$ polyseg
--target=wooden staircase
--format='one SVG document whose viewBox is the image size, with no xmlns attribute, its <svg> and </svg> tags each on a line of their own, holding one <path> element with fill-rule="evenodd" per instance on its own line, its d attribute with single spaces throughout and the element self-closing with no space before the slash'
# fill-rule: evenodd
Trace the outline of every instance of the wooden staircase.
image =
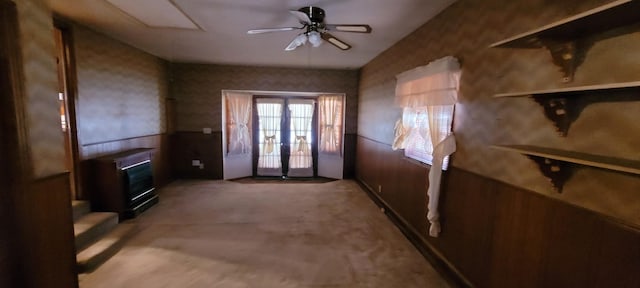
<svg viewBox="0 0 640 288">
<path fill-rule="evenodd" d="M 74 225 L 75 245 L 77 253 L 76 258 L 79 273 L 87 273 L 92 271 L 118 252 L 128 237 L 132 235 L 136 228 L 136 225 L 131 223 L 122 223 L 118 224 L 118 214 L 113 212 L 91 212 L 89 202 L 85 201 L 72 201 Z"/>
</svg>

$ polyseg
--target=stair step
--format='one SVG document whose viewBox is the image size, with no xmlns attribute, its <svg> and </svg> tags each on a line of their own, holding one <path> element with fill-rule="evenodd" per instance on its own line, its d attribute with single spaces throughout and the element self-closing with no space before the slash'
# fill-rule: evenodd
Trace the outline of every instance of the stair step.
<svg viewBox="0 0 640 288">
<path fill-rule="evenodd" d="M 125 242 L 133 233 L 136 229 L 136 224 L 121 223 L 98 241 L 94 243 L 76 255 L 78 269 L 79 273 L 87 273 L 92 271 L 118 252 Z"/>
<path fill-rule="evenodd" d="M 73 218 L 74 222 L 80 218 L 81 217 L 91 212 L 90 209 L 90 203 L 87 201 L 79 201 L 73 200 L 75 201 L 72 201 L 73 214 Z"/>
<path fill-rule="evenodd" d="M 115 227 L 118 223 L 118 214 L 113 212 L 93 212 L 79 218 L 78 220 L 74 222 L 75 245 L 78 252 L 82 251 L 83 249 L 99 239 Z"/>
</svg>

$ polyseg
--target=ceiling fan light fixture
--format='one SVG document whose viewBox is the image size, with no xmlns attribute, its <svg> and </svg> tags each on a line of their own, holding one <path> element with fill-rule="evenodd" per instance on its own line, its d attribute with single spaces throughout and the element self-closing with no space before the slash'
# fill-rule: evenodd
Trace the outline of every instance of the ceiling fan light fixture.
<svg viewBox="0 0 640 288">
<path fill-rule="evenodd" d="M 304 34 L 300 34 L 293 40 L 295 41 L 297 46 L 300 46 L 304 45 L 307 41 L 307 36 Z"/>
<path fill-rule="evenodd" d="M 319 32 L 315 31 L 312 31 L 308 33 L 308 39 L 312 46 L 315 47 L 319 47 L 322 43 L 322 38 Z"/>
<path fill-rule="evenodd" d="M 297 35 L 285 49 L 285 51 L 292 51 L 296 49 L 298 47 L 304 45 L 307 41 L 307 37 L 304 33 L 300 33 L 302 34 Z"/>
<path fill-rule="evenodd" d="M 325 14 L 324 10 L 314 6 L 303 7 L 296 11 L 288 11 L 298 19 L 302 27 L 265 28 L 249 30 L 247 34 L 258 34 L 272 32 L 298 30 L 303 30 L 304 32 L 296 36 L 288 45 L 284 51 L 293 51 L 298 47 L 304 45 L 308 41 L 314 47 L 319 47 L 324 41 L 328 41 L 329 43 L 342 50 L 350 50 L 352 46 L 332 35 L 327 31 L 355 32 L 358 33 L 371 33 L 371 27 L 366 24 L 330 24 L 324 23 Z"/>
</svg>

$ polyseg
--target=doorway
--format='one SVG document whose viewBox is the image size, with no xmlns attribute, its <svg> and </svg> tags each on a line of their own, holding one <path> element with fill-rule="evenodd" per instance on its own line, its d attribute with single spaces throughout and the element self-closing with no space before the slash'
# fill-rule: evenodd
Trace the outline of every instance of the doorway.
<svg viewBox="0 0 640 288">
<path fill-rule="evenodd" d="M 81 198 L 77 190 L 79 179 L 76 167 L 79 160 L 77 153 L 78 149 L 77 134 L 77 130 L 75 126 L 75 104 L 74 100 L 75 82 L 71 72 L 73 68 L 70 40 L 70 32 L 68 28 L 60 27 L 65 25 L 55 25 L 54 34 L 56 49 L 56 57 L 58 80 L 58 92 L 60 123 L 60 128 L 64 134 L 65 160 L 65 167 L 69 172 L 69 179 L 71 194 L 71 199 L 75 200 Z"/>
<path fill-rule="evenodd" d="M 255 96 L 253 104 L 253 135 L 253 176 L 280 177 L 317 177 L 318 150 L 317 143 L 317 107 L 315 97 L 289 97 Z"/>
</svg>

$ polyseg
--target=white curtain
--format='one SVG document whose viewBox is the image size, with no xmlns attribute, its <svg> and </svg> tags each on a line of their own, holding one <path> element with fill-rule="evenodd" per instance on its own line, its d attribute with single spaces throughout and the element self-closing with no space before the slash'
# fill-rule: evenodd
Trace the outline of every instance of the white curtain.
<svg viewBox="0 0 640 288">
<path fill-rule="evenodd" d="M 456 58 L 448 56 L 429 63 L 428 65 L 415 68 L 397 75 L 396 96 L 396 104 L 402 107 L 410 107 L 415 108 L 428 106 L 447 105 L 452 105 L 457 102 L 457 98 L 460 74 L 459 64 Z"/>
<path fill-rule="evenodd" d="M 313 177 L 313 162 L 311 145 L 312 141 L 312 123 L 314 108 L 314 101 L 307 99 L 290 99 L 288 106 L 290 113 L 291 130 L 290 139 L 291 147 L 289 162 L 289 167 L 288 176 L 297 177 Z"/>
<path fill-rule="evenodd" d="M 281 122 L 283 103 L 282 99 L 259 99 L 256 99 L 259 125 L 259 152 L 257 174 L 263 176 L 282 176 L 282 171 L 280 145 L 280 141 Z"/>
<path fill-rule="evenodd" d="M 319 106 L 319 115 L 320 113 L 319 122 L 320 129 L 319 142 L 319 153 L 341 155 L 342 147 L 342 132 L 343 96 L 339 95 L 323 95 L 318 98 Z"/>
<path fill-rule="evenodd" d="M 396 98 L 396 103 L 402 107 L 418 109 L 426 109 L 429 125 L 428 129 L 420 129 L 420 133 L 423 139 L 431 139 L 433 149 L 432 156 L 432 165 L 428 174 L 429 183 L 427 191 L 427 218 L 430 223 L 429 235 L 436 238 L 440 232 L 440 226 L 438 208 L 438 204 L 440 193 L 440 185 L 443 161 L 456 150 L 455 138 L 451 130 L 454 106 L 457 100 L 461 70 L 456 58 L 448 56 L 414 69 L 397 75 Z"/>
<path fill-rule="evenodd" d="M 232 155 L 247 154 L 251 152 L 251 135 L 250 131 L 252 94 L 226 92 L 227 118 L 227 154 Z"/>
<path fill-rule="evenodd" d="M 416 128 L 415 123 L 415 112 L 412 108 L 404 107 L 401 119 L 397 120 L 394 127 L 394 140 L 392 146 L 392 150 L 406 149 L 407 141 L 413 128 Z"/>
<path fill-rule="evenodd" d="M 442 106 L 427 106 L 427 112 L 429 123 L 429 130 L 431 142 L 433 148 L 432 161 L 432 165 L 429 174 L 429 185 L 427 194 L 429 198 L 427 204 L 428 209 L 427 218 L 431 224 L 429 234 L 434 237 L 438 236 L 440 232 L 440 227 L 438 207 L 440 192 L 441 172 L 443 168 L 443 163 L 447 157 L 455 152 L 456 148 L 455 138 L 451 130 L 452 123 L 454 112 L 454 105 L 444 105 Z"/>
<path fill-rule="evenodd" d="M 407 130 L 403 124 L 403 123 L 402 119 L 398 119 L 400 120 L 397 120 L 394 126 L 394 140 L 392 144 L 392 150 L 404 149 L 405 147 L 405 141 L 407 134 Z"/>
</svg>

